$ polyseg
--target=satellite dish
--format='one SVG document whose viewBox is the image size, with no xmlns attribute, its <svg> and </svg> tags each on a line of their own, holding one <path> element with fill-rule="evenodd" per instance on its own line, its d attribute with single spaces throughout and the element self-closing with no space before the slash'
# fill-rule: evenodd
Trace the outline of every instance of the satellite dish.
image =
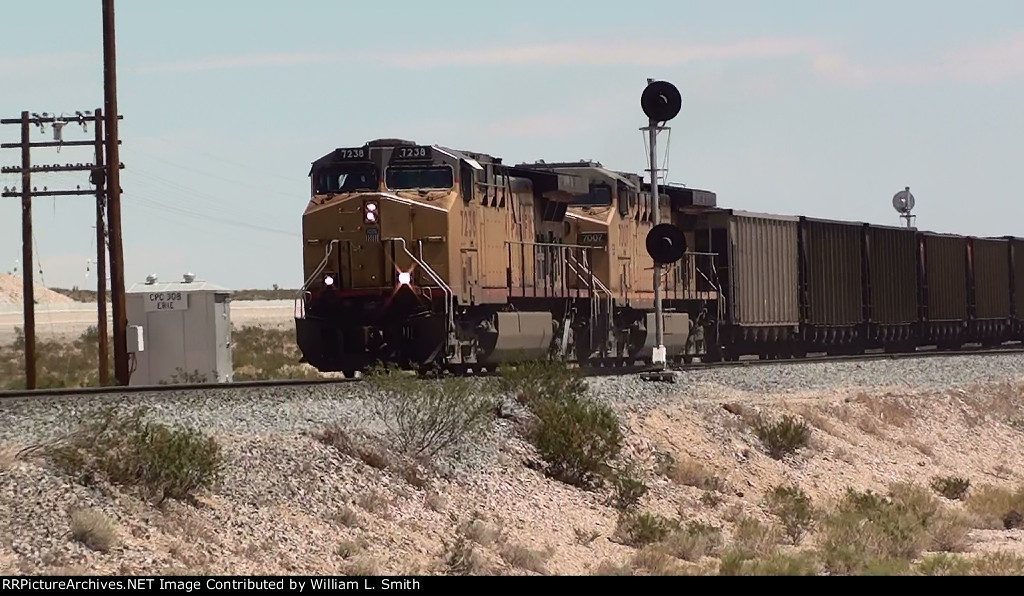
<svg viewBox="0 0 1024 596">
<path fill-rule="evenodd" d="M 908 188 L 898 192 L 894 195 L 892 203 L 894 208 L 897 212 L 905 215 L 910 213 L 915 205 L 915 199 Z"/>
<path fill-rule="evenodd" d="M 675 117 L 681 109 L 682 101 L 680 93 L 676 87 L 670 83 L 663 81 L 652 81 L 643 91 L 641 99 L 641 105 L 644 112 L 650 119 L 656 122 L 665 122 Z"/>
<path fill-rule="evenodd" d="M 646 250 L 656 264 L 663 265 L 674 263 L 683 257 L 687 248 L 684 232 L 679 228 L 669 223 L 661 223 L 650 230 L 646 238 Z"/>
</svg>

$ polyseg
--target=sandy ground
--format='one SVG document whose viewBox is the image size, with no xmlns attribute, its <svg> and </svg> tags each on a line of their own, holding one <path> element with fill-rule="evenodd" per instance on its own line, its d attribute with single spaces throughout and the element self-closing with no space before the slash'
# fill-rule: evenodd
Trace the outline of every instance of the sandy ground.
<svg viewBox="0 0 1024 596">
<path fill-rule="evenodd" d="M 97 311 L 97 304 L 71 302 L 59 304 L 38 304 L 35 309 L 37 337 L 53 339 L 74 339 L 83 333 L 88 327 L 96 325 Z M 232 301 L 231 306 L 231 320 L 235 327 L 249 325 L 268 327 L 287 327 L 294 324 L 294 303 L 288 299 L 280 301 Z M 15 338 L 15 327 L 23 327 L 24 315 L 20 305 L 0 304 L 0 343 L 9 343 Z M 108 322 L 111 317 L 108 304 Z"/>
<path fill-rule="evenodd" d="M 442 573 L 453 560 L 452 541 L 461 534 L 472 548 L 461 561 L 478 573 L 588 574 L 608 571 L 714 573 L 719 567 L 715 552 L 683 561 L 686 550 L 638 550 L 613 539 L 617 516 L 604 493 L 584 491 L 549 479 L 531 467 L 529 446 L 514 437 L 503 442 L 499 462 L 471 478 L 431 479 L 426 487 L 412 485 L 398 473 L 377 470 L 300 433 L 223 437 L 234 464 L 249 471 L 202 498 L 200 507 L 176 506 L 160 510 L 116 491 L 72 492 L 65 481 L 54 481 L 46 463 L 30 457 L 7 459 L 8 482 L 57 487 L 62 508 L 87 499 L 108 513 L 119 539 L 109 552 L 93 552 L 71 540 L 65 513 L 25 514 L 25 545 L 37 534 L 50 537 L 47 548 L 23 546 L 21 556 L 0 544 L 0 572 L 177 573 Z M 628 417 L 627 451 L 649 488 L 640 508 L 685 522 L 698 521 L 722 527 L 727 543 L 737 542 L 743 519 L 758 519 L 768 528 L 744 539 L 749 548 L 789 549 L 764 504 L 765 494 L 778 483 L 796 483 L 821 507 L 849 487 L 883 491 L 893 482 L 911 482 L 927 488 L 931 477 L 960 475 L 972 481 L 967 503 L 937 497 L 944 507 L 971 515 L 971 532 L 948 540 L 945 548 L 970 558 L 994 550 L 1024 555 L 1024 530 L 1002 528 L 998 507 L 971 509 L 971 499 L 989 485 L 1013 489 L 1024 481 L 1018 459 L 1024 448 L 1024 427 L 1020 426 L 1023 386 L 1017 382 L 936 393 L 866 391 L 780 396 L 747 393 L 693 401 L 683 389 L 677 403 Z M 810 446 L 783 460 L 770 458 L 743 420 L 746 410 L 774 417 L 785 413 L 796 414 L 814 425 Z M 656 469 L 660 453 L 685 463 L 687 474 L 667 474 Z M 0 492 L 0 510 L 16 506 L 10 487 Z M 820 538 L 812 532 L 798 548 L 814 549 Z M 37 508 L 50 497 L 22 495 Z M 255 491 L 258 501 L 240 496 Z"/>
<path fill-rule="evenodd" d="M 20 306 L 23 302 L 23 281 L 21 277 L 8 274 L 0 274 L 0 309 L 11 306 Z M 74 304 L 74 300 L 64 295 L 42 286 L 37 279 L 34 289 L 35 301 L 41 305 L 61 305 Z"/>
</svg>

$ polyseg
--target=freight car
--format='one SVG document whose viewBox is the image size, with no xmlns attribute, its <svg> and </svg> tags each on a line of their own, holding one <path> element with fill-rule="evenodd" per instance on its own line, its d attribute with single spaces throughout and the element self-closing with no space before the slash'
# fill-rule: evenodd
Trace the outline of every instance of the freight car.
<svg viewBox="0 0 1024 596">
<path fill-rule="evenodd" d="M 653 345 L 653 262 L 641 243 L 652 226 L 651 190 L 637 175 L 612 171 L 595 162 L 507 164 L 495 156 L 396 139 L 376 139 L 359 147 L 339 148 L 314 161 L 311 170 L 311 197 L 303 217 L 303 266 L 306 279 L 296 306 L 296 329 L 302 360 L 322 371 L 341 371 L 348 375 L 378 360 L 409 368 L 480 369 L 512 360 L 553 357 L 582 362 L 608 364 L 628 363 L 650 356 Z M 704 302 L 716 299 L 716 284 L 698 283 L 697 255 L 691 254 L 672 270 L 667 283 L 673 300 L 663 319 L 667 353 L 681 359 L 691 351 L 691 320 L 699 320 Z M 714 193 L 665 186 L 661 218 L 668 220 L 673 209 L 714 207 Z"/>
<path fill-rule="evenodd" d="M 744 355 L 757 355 L 763 358 L 802 358 L 809 353 L 862 354 L 869 348 L 901 353 L 927 346 L 953 350 L 969 343 L 991 346 L 1023 339 L 1024 289 L 1018 269 L 1024 270 L 1017 260 L 1022 244 L 1014 238 L 979 238 L 851 222 L 755 213 L 715 208 L 696 216 L 677 214 L 678 225 L 695 233 L 698 249 L 715 253 L 716 269 L 721 273 L 721 305 L 709 318 L 709 341 L 704 360 L 735 360 Z"/>
</svg>

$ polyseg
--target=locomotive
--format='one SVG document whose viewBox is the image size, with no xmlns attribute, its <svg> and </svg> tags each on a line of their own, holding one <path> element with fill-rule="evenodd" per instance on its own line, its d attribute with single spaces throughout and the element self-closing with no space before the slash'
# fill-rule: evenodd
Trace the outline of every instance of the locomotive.
<svg viewBox="0 0 1024 596">
<path fill-rule="evenodd" d="M 490 370 L 502 363 L 551 357 L 597 367 L 650 361 L 655 346 L 653 250 L 643 241 L 653 234 L 654 208 L 683 243 L 682 255 L 662 268 L 663 342 L 669 362 L 734 360 L 749 354 L 765 359 L 806 357 L 809 353 L 858 354 L 874 348 L 898 353 L 924 346 L 953 349 L 969 343 L 992 345 L 1024 339 L 1024 241 L 1013 237 L 979 238 L 852 222 L 747 212 L 719 207 L 715 192 L 660 183 L 655 207 L 651 185 L 638 175 L 609 169 L 595 161 L 505 164 L 496 156 L 395 139 L 377 139 L 358 147 L 339 148 L 314 161 L 310 170 L 311 196 L 302 219 L 304 283 L 296 303 L 296 334 L 303 361 L 322 371 L 352 374 L 379 361 L 413 369 Z"/>
<path fill-rule="evenodd" d="M 305 281 L 296 305 L 296 332 L 303 360 L 321 371 L 340 371 L 350 375 L 380 360 L 406 368 L 489 369 L 503 362 L 552 357 L 583 363 L 607 365 L 636 362 L 650 355 L 654 340 L 653 261 L 642 242 L 652 227 L 653 205 L 650 186 L 637 175 L 609 170 L 597 162 L 505 164 L 496 156 L 395 139 L 377 139 L 358 147 L 339 148 L 314 161 L 310 170 L 311 197 L 303 217 L 303 252 Z M 694 354 L 691 329 L 705 302 L 716 299 L 717 289 L 699 283 L 698 259 L 707 255 L 690 254 L 667 271 L 664 334 L 667 355 L 677 360 Z M 715 205 L 715 193 L 662 185 L 662 220 L 668 220 L 671 211 L 702 210 Z"/>
</svg>

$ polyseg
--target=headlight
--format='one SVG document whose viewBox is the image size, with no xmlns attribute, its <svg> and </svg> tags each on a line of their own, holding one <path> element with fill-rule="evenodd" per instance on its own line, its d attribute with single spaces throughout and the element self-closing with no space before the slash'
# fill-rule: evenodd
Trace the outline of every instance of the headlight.
<svg viewBox="0 0 1024 596">
<path fill-rule="evenodd" d="M 367 223 L 377 223 L 379 219 L 379 213 L 378 204 L 374 201 L 369 201 L 364 204 L 364 221 Z"/>
<path fill-rule="evenodd" d="M 323 280 L 324 284 L 328 287 L 333 286 L 334 280 L 333 276 L 329 275 L 326 275 Z"/>
<path fill-rule="evenodd" d="M 409 285 L 411 282 L 411 274 L 408 272 L 400 272 L 398 276 L 398 280 L 399 284 L 404 285 Z"/>
</svg>

